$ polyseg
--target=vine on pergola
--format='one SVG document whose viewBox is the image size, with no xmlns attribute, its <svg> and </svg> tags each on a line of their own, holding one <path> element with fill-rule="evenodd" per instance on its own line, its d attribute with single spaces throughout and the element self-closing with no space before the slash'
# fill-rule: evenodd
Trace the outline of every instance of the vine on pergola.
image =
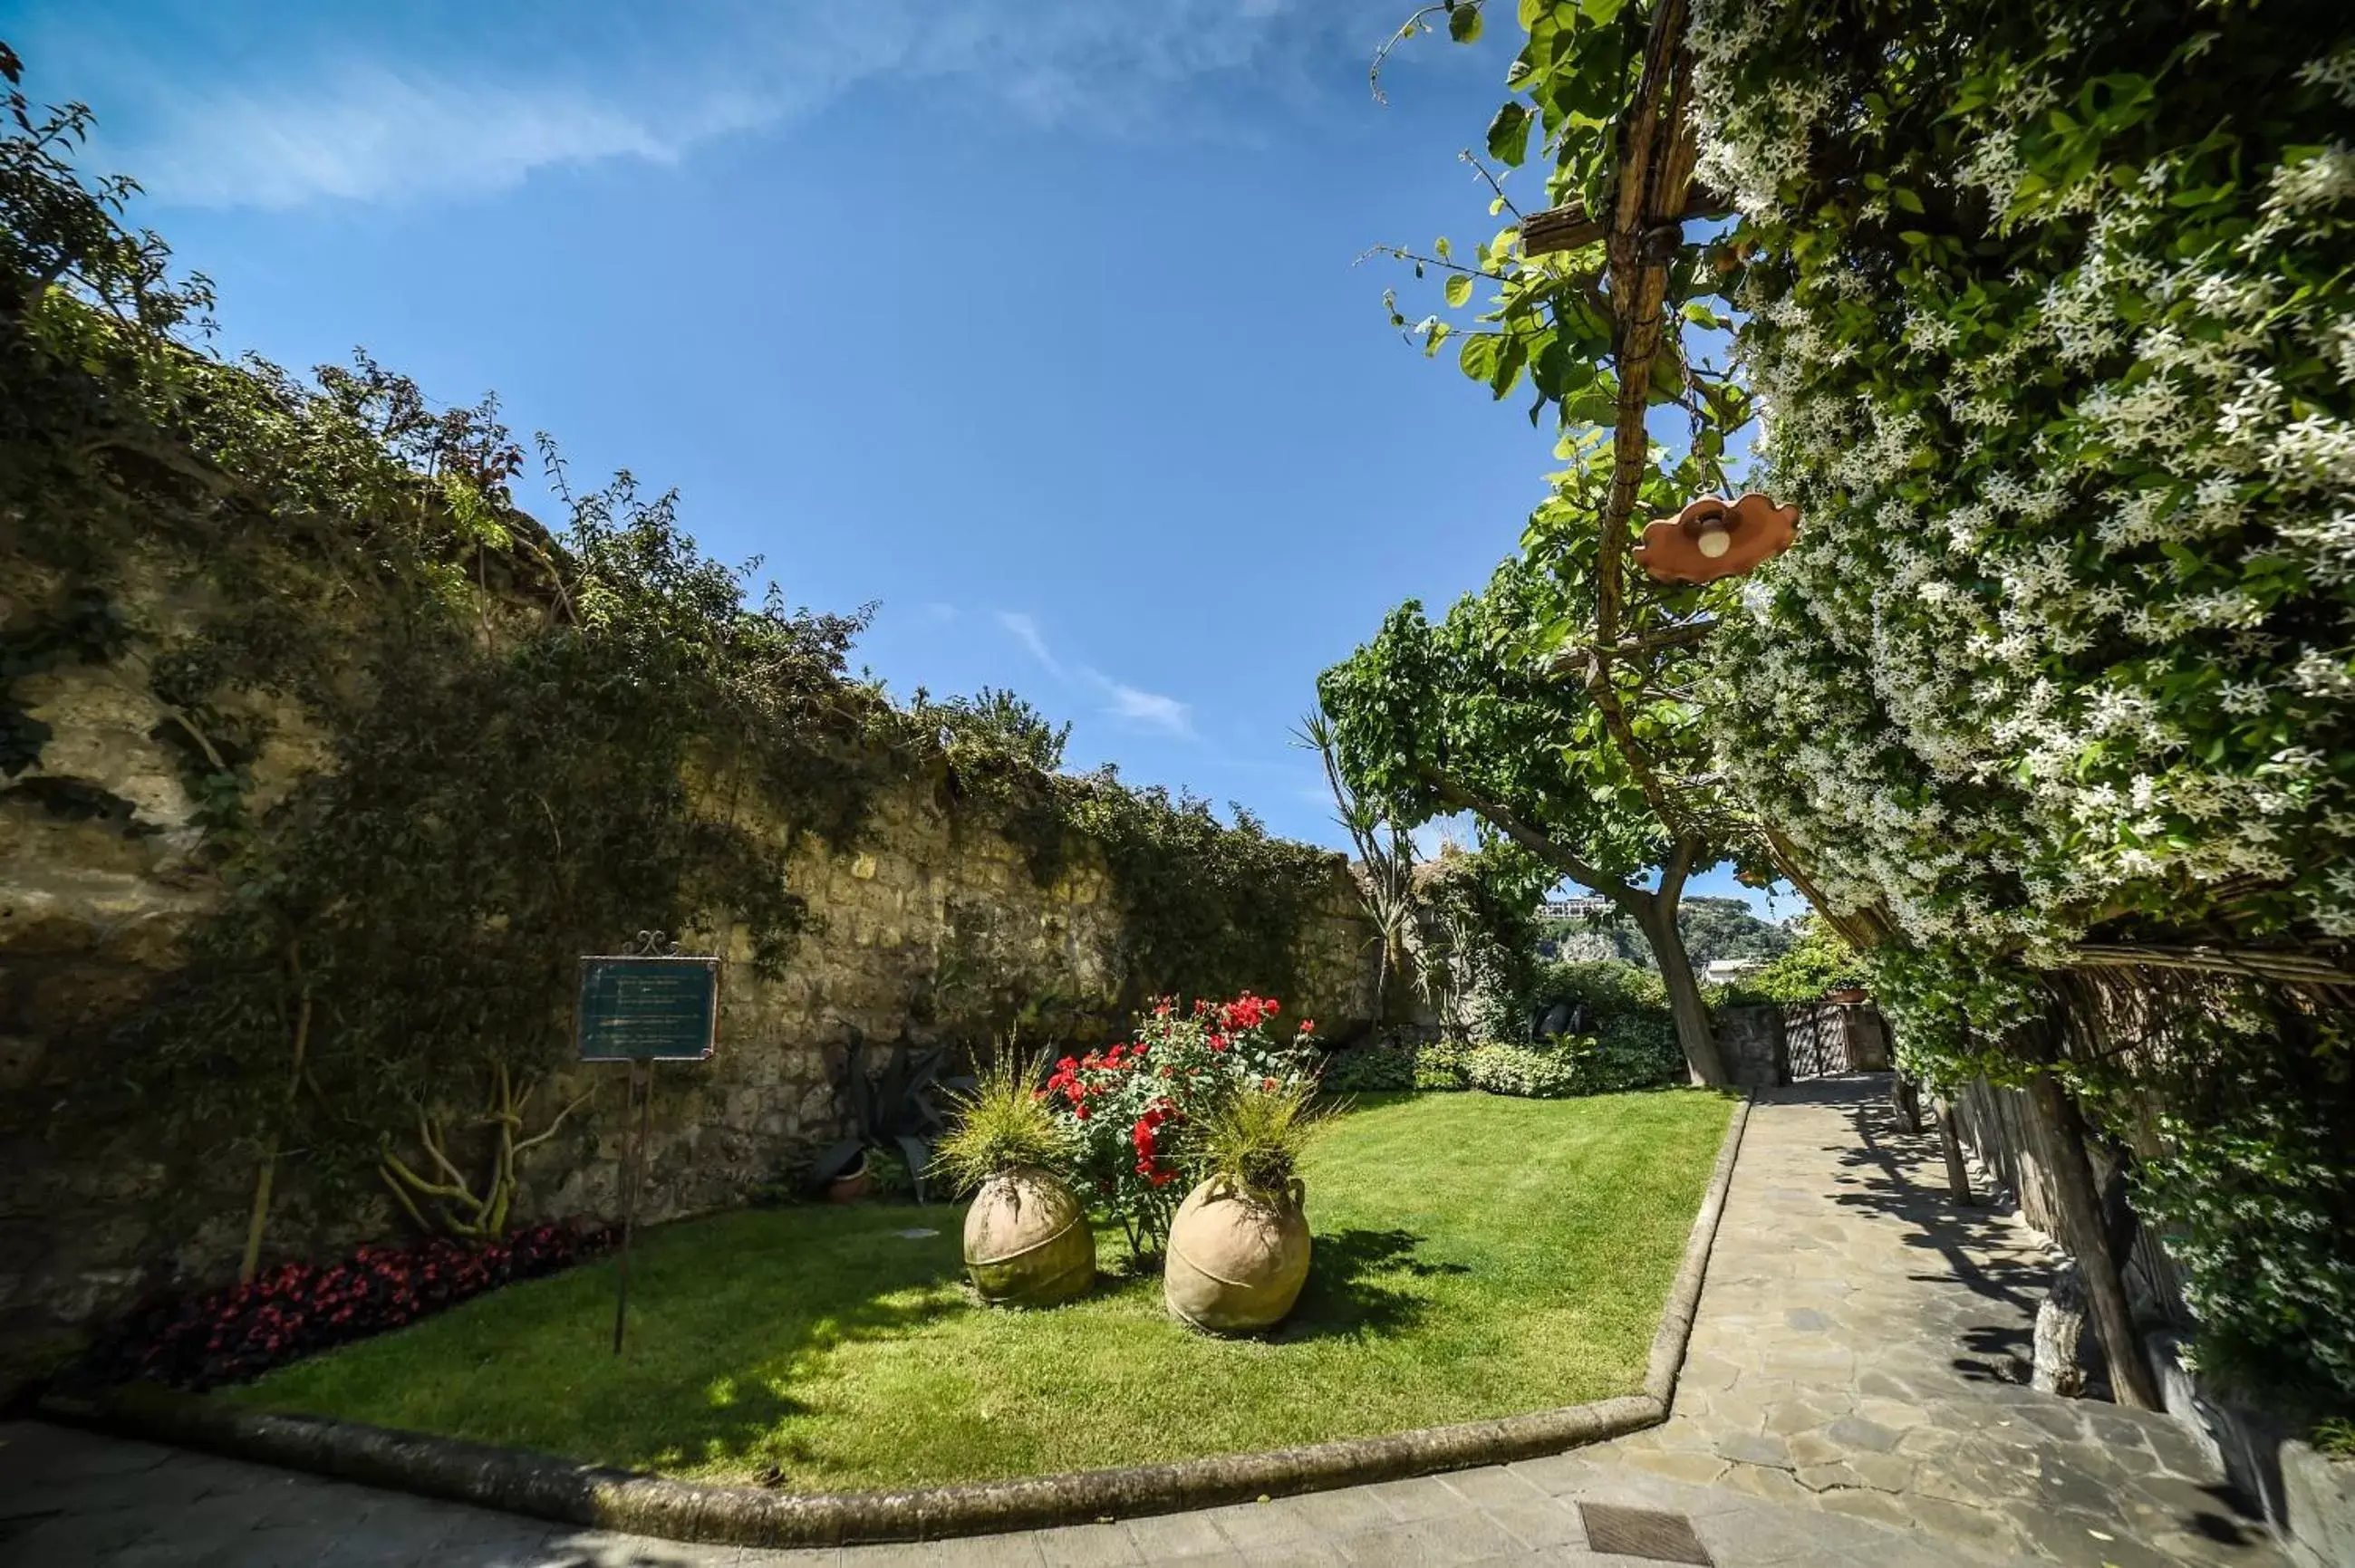
<svg viewBox="0 0 2355 1568">
<path fill-rule="evenodd" d="M 2343 1008 L 2355 962 L 2355 16 L 2322 0 L 1987 4 L 1700 0 L 1664 70 L 1650 69 L 1686 7 L 1524 0 L 1529 39 L 1488 142 L 1494 161 L 1520 163 L 1534 127 L 1552 162 L 1546 213 L 1520 217 L 1463 265 L 1444 246 L 1415 265 L 1447 270 L 1451 307 L 1497 280 L 1476 338 L 1437 315 L 1414 328 L 1429 350 L 1464 334 L 1463 366 L 1503 395 L 1525 374 L 1567 423 L 1613 428 L 1607 489 L 1588 463 L 1570 480 L 1616 568 L 1636 366 L 1651 326 L 1643 264 L 1666 256 L 1668 301 L 1732 314 L 1741 371 L 1764 414 L 1756 480 L 1806 516 L 1796 547 L 1716 601 L 1695 705 L 1724 778 L 1809 897 L 1871 955 L 1909 1067 L 1941 1084 L 1982 1073 L 2027 1086 L 2059 1127 L 2083 1104 L 2138 1160 L 2141 1202 L 2187 1269 L 2210 1364 L 2312 1400 L 2355 1400 L 2355 1171 Z M 2180 1003 L 2145 1041 L 2101 1040 L 2062 1015 L 2121 965 Z M 1749 401 L 1656 351 L 1642 383 L 1686 406 L 1695 450 L 1717 457 Z M 1673 249 L 1663 217 L 1713 212 L 1731 222 Z M 1580 626 L 1560 641 L 1573 667 L 1614 664 Z M 1625 222 L 1632 167 L 1646 170 L 1643 224 Z M 1668 83 L 1660 111 L 1629 78 Z M 2071 1238 L 2103 1275 L 2097 1234 Z M 2105 1341 L 2132 1331 L 2113 1298 Z M 1444 5 L 1459 38 L 1480 26 Z M 1592 623 L 1612 624 L 1607 582 Z"/>
</svg>

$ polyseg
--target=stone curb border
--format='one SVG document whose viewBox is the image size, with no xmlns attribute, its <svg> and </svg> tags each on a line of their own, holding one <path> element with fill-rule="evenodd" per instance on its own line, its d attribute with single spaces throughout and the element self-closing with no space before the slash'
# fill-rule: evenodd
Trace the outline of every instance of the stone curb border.
<svg viewBox="0 0 2355 1568">
<path fill-rule="evenodd" d="M 1372 1437 L 1133 1467 L 897 1491 L 805 1494 L 679 1481 L 536 1454 L 325 1419 L 250 1412 L 184 1393 L 136 1385 L 79 1399 L 51 1394 L 36 1406 L 40 1416 L 72 1425 L 581 1526 L 698 1542 L 774 1547 L 837 1545 L 984 1534 L 1182 1510 L 1531 1457 L 1637 1431 L 1667 1419 L 1752 1101 L 1747 1094 L 1735 1107 L 1649 1353 L 1643 1393 L 1571 1407 Z"/>
</svg>

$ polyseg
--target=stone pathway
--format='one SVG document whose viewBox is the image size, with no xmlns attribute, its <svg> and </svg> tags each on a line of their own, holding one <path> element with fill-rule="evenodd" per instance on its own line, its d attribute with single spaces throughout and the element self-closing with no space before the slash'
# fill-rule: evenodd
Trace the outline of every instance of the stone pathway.
<svg viewBox="0 0 2355 1568">
<path fill-rule="evenodd" d="M 2240 1516 L 2194 1441 L 2169 1417 L 2037 1393 L 2026 1386 L 2035 1314 L 2055 1256 L 2015 1214 L 1952 1204 L 1934 1132 L 1906 1134 L 1888 1101 L 1885 1075 L 1796 1085 L 1753 1111 L 1669 1423 L 1584 1452 L 1592 1460 L 1881 1522 L 1991 1552 L 2078 1566 L 2283 1563 L 2262 1526 Z"/>
<path fill-rule="evenodd" d="M 2047 1257 L 2032 1234 L 2009 1217 L 1950 1209 L 1934 1139 L 1900 1134 L 1879 1099 L 1883 1078 L 1798 1086 L 1753 1111 L 1716 1245 L 1674 1417 L 1661 1429 L 1537 1461 L 1198 1512 L 932 1544 L 794 1552 L 697 1546 L 567 1528 L 33 1423 L 0 1424 L 0 1563 L 43 1568 L 887 1568 L 898 1564 L 1640 1564 L 1590 1550 L 1588 1503 L 1655 1510 L 1682 1516 L 1719 1568 L 1919 1568 L 2029 1561 L 2081 1566 L 2211 1563 L 2275 1567 L 2284 1561 L 2220 1494 L 2194 1446 L 2164 1419 L 2037 1395 L 2019 1383 Z"/>
</svg>

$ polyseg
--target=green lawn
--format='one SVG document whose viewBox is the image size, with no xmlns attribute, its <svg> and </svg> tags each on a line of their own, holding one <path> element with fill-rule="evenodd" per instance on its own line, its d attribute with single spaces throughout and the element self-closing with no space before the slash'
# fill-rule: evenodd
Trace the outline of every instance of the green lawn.
<svg viewBox="0 0 2355 1568">
<path fill-rule="evenodd" d="M 1465 1094 L 1365 1097 L 1316 1148 L 1305 1174 L 1315 1245 L 1313 1275 L 1295 1314 L 1271 1340 L 1226 1342 L 1196 1334 L 1166 1317 L 1156 1275 L 1104 1278 L 1084 1301 L 1044 1313 L 983 1309 L 964 1290 L 959 1264 L 960 1208 L 895 1205 L 748 1211 L 658 1228 L 642 1235 L 634 1259 L 628 1351 L 610 1354 L 614 1269 L 607 1263 L 498 1291 L 403 1330 L 332 1352 L 216 1396 L 678 1475 L 818 1489 L 945 1483 L 1256 1449 L 1518 1413 L 1633 1393 L 1731 1110 L 1729 1099 L 1698 1091 L 1662 1091 L 1552 1102 Z M 1100 1237 L 1100 1263 L 1117 1263 L 1118 1241 Z"/>
</svg>

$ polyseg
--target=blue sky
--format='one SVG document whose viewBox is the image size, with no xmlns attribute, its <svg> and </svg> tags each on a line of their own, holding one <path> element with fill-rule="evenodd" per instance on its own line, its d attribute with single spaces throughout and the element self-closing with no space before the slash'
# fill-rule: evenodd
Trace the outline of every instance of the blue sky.
<svg viewBox="0 0 2355 1568">
<path fill-rule="evenodd" d="M 1369 245 L 1491 233 L 1484 190 L 1455 154 L 1480 142 L 1513 47 L 1508 27 L 1470 50 L 1425 37 L 1393 58 L 1385 108 L 1367 91 L 1368 59 L 1409 7 L 1384 0 L 1162 0 L 1153 6 L 1011 0 L 473 4 L 166 4 L 128 0 L 0 0 L 0 33 L 19 49 L 36 98 L 85 100 L 101 121 L 88 165 L 143 181 L 142 217 L 219 287 L 222 344 L 304 367 L 362 346 L 451 402 L 496 389 L 515 427 L 554 433 L 581 480 L 618 468 L 682 493 L 684 515 L 708 550 L 762 557 L 793 600 L 837 609 L 881 601 L 860 656 L 899 692 L 1010 686 L 1073 725 L 1071 760 L 1245 804 L 1286 835 L 1338 843 L 1314 759 L 1289 743 L 1321 667 L 1345 655 L 1402 598 L 1440 605 L 1483 581 L 1541 492 L 1552 435 L 1397 339 L 1380 304 L 1396 285 L 1412 317 L 1439 303 L 1392 264 L 1354 260 Z M 1695 890 L 1738 892 L 1721 872 Z"/>
</svg>

